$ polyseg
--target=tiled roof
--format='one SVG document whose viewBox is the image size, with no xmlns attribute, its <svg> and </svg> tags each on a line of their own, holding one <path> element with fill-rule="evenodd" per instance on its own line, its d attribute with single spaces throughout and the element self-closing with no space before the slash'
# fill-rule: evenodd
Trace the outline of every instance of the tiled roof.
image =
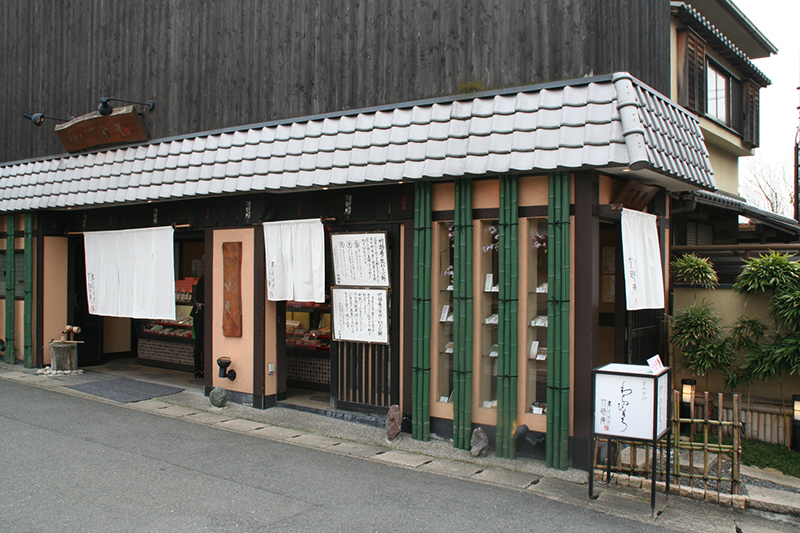
<svg viewBox="0 0 800 533">
<path fill-rule="evenodd" d="M 715 188 L 707 150 L 696 118 L 626 73 L 482 94 L 467 98 L 443 99 L 264 124 L 229 131 L 205 133 L 146 144 L 0 166 L 0 211 L 13 211 L 103 205 L 246 192 L 287 190 L 305 187 L 340 186 L 400 180 L 428 179 L 564 169 L 626 167 L 675 180 L 675 189 Z"/>
<path fill-rule="evenodd" d="M 682 194 L 683 199 L 690 199 L 705 204 L 712 205 L 730 210 L 765 224 L 800 236 L 800 223 L 794 219 L 777 214 L 770 211 L 766 211 L 747 203 L 746 199 L 717 191 L 698 191 Z"/>
<path fill-rule="evenodd" d="M 671 9 L 680 17 L 682 21 L 698 33 L 722 56 L 763 87 L 771 85 L 771 80 L 757 67 L 752 62 L 749 57 L 732 42 L 707 19 L 703 15 L 690 5 L 681 1 L 671 1 Z"/>
</svg>

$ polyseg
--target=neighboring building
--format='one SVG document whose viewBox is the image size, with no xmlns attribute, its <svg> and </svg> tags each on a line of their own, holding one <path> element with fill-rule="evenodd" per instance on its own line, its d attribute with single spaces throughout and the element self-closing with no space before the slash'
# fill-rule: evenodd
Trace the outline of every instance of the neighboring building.
<svg viewBox="0 0 800 533">
<path fill-rule="evenodd" d="M 37 367 L 51 362 L 47 343 L 68 323 L 82 326 L 81 364 L 98 364 L 111 355 L 133 354 L 145 363 L 191 370 L 192 342 L 186 322 L 154 323 L 157 313 L 89 312 L 98 299 L 123 304 L 113 290 L 90 282 L 98 252 L 83 233 L 174 226 L 174 264 L 155 269 L 176 274 L 176 316 L 185 315 L 193 279 L 205 271 L 205 387 L 226 387 L 232 399 L 262 409 L 290 397 L 295 388 L 325 391 L 338 409 L 382 413 L 396 403 L 410 419 L 414 438 L 451 437 L 458 448 L 468 448 L 471 428 L 482 425 L 500 456 L 516 455 L 512 433 L 519 423 L 547 435 L 547 461 L 552 467 L 586 466 L 591 428 L 591 369 L 609 362 L 639 363 L 666 348 L 660 310 L 626 311 L 621 267 L 620 205 L 658 215 L 662 271 L 675 238 L 669 224 L 676 197 L 717 198 L 714 164 L 726 169 L 725 191 L 734 186 L 735 159 L 757 144 L 757 118 L 720 126 L 711 120 L 696 78 L 703 64 L 694 62 L 694 100 L 682 107 L 681 76 L 673 76 L 682 39 L 710 39 L 692 22 L 692 10 L 660 0 L 632 2 L 558 1 L 522 2 L 500 8 L 481 0 L 344 7 L 302 0 L 276 3 L 197 2 L 178 10 L 157 1 L 114 5 L 88 0 L 73 4 L 66 15 L 53 2 L 19 2 L 3 11 L 6 83 L 1 134 L 4 148 L 0 192 L 6 247 L 22 251 L 21 267 L 7 259 L 6 358 Z M 157 102 L 143 120 L 155 140 L 59 155 L 55 136 L 20 120 L 23 110 L 66 116 L 105 95 Z M 327 254 L 323 303 L 286 302 L 278 282 L 271 222 L 286 221 L 289 229 L 313 218 L 325 225 L 324 241 L 286 254 L 304 267 L 315 250 Z M 720 65 L 748 76 L 747 95 L 768 82 L 747 60 L 709 49 Z M 385 262 L 368 263 L 332 249 L 334 241 L 386 246 Z M 355 317 L 347 330 L 341 317 L 363 313 L 362 322 L 386 314 L 388 331 L 361 330 Z M 216 360 L 229 356 L 236 380 L 219 376 Z M 18 287 L 21 269 L 26 290 L 18 302 L 10 286 Z M 94 113 L 85 124 L 106 121 Z M 736 18 L 750 34 L 758 31 Z M 757 114 L 757 99 L 746 109 Z"/>
</svg>

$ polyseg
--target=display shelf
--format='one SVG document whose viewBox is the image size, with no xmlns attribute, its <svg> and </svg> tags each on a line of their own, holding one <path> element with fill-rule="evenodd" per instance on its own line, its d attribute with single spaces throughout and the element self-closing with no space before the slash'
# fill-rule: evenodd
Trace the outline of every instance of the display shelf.
<svg viewBox="0 0 800 533">
<path fill-rule="evenodd" d="M 432 290 L 437 291 L 438 321 L 436 335 L 437 352 L 435 353 L 437 369 L 437 378 L 432 400 L 442 403 L 451 403 L 453 390 L 453 330 L 454 326 L 453 305 L 453 227 L 452 222 L 438 222 L 437 227 L 437 234 L 439 254 L 437 260 L 438 274 L 434 277 Z"/>
<path fill-rule="evenodd" d="M 499 237 L 497 220 L 485 220 L 480 222 L 480 259 L 477 263 L 480 269 L 479 274 L 482 285 L 481 290 L 477 295 L 479 302 L 480 323 L 479 334 L 480 365 L 477 371 L 479 398 L 479 406 L 488 409 L 495 409 L 497 405 L 497 368 L 499 317 L 498 311 L 499 303 L 499 278 L 498 251 Z"/>
<path fill-rule="evenodd" d="M 527 219 L 526 224 L 529 236 L 525 246 L 527 254 L 527 272 L 521 277 L 527 285 L 527 337 L 525 345 L 527 356 L 524 366 L 525 399 L 524 412 L 533 415 L 546 415 L 547 411 L 546 401 L 547 369 L 548 288 L 547 275 L 547 219 Z"/>
</svg>

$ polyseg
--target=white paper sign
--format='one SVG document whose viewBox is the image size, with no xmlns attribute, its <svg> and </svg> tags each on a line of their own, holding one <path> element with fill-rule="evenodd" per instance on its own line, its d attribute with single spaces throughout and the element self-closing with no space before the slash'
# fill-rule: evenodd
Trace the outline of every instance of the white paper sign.
<svg viewBox="0 0 800 533">
<path fill-rule="evenodd" d="M 369 342 L 387 344 L 389 340 L 388 333 L 388 290 L 376 288 L 372 289 L 354 289 L 333 287 L 332 291 L 333 319 L 333 338 L 337 341 Z"/>
<path fill-rule="evenodd" d="M 612 364 L 599 369 L 595 374 L 595 396 L 594 429 L 596 434 L 631 439 L 652 440 L 661 436 L 667 430 L 668 378 L 668 369 L 664 368 L 660 375 L 653 374 L 648 366 Z M 656 434 L 654 435 L 654 421 Z"/>
<path fill-rule="evenodd" d="M 335 284 L 339 285 L 365 287 L 390 287 L 386 234 L 382 232 L 376 233 L 340 233 L 331 235 L 332 256 L 334 268 Z"/>
</svg>

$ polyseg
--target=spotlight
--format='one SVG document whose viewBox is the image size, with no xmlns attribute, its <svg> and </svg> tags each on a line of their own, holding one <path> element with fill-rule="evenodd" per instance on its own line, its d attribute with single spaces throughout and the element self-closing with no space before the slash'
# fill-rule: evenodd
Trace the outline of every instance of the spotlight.
<svg viewBox="0 0 800 533">
<path fill-rule="evenodd" d="M 66 122 L 72 119 L 65 119 L 54 117 L 45 116 L 44 114 L 40 113 L 31 113 L 27 111 L 23 113 L 23 118 L 30 120 L 34 125 L 38 127 L 42 125 L 45 119 L 53 120 L 61 122 Z"/>
<path fill-rule="evenodd" d="M 98 111 L 101 116 L 108 116 L 112 113 L 113 109 L 112 105 L 109 102 L 113 101 L 134 104 L 143 105 L 144 107 L 143 116 L 149 111 L 153 109 L 155 104 L 153 100 L 149 100 L 145 103 L 132 101 L 109 97 L 102 97 L 101 102 L 98 108 Z"/>
</svg>

